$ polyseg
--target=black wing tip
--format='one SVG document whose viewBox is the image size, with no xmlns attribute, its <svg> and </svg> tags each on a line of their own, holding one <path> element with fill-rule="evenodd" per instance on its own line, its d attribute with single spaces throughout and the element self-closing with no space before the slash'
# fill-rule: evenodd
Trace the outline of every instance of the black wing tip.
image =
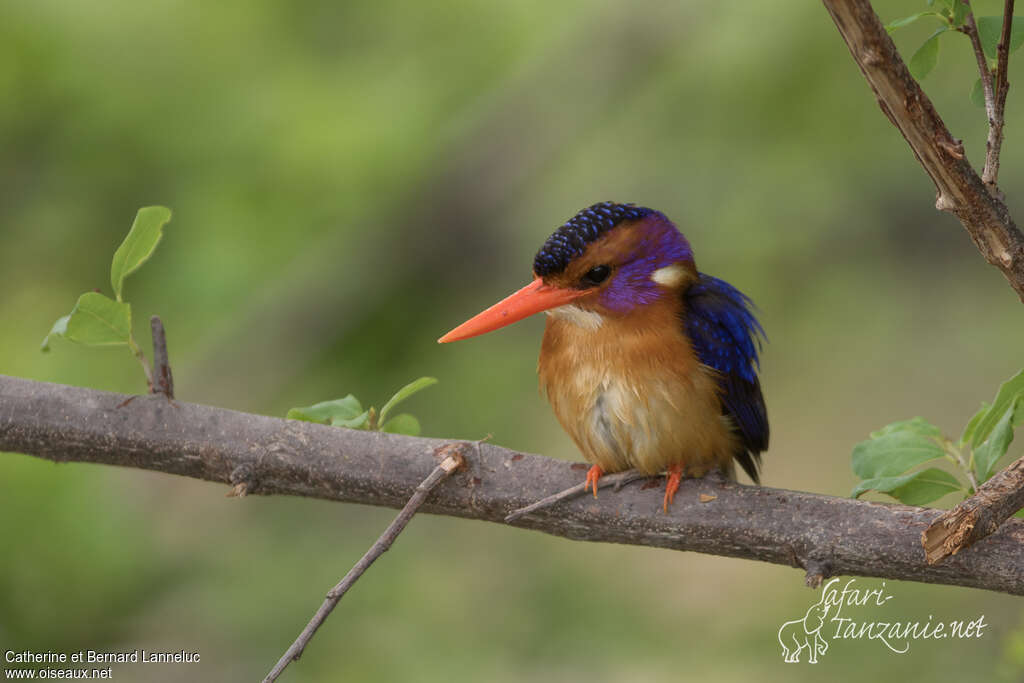
<svg viewBox="0 0 1024 683">
<path fill-rule="evenodd" d="M 760 485 L 760 480 L 759 471 L 761 464 L 761 453 L 744 450 L 735 454 L 735 459 L 746 473 L 751 479 L 755 485 Z"/>
</svg>

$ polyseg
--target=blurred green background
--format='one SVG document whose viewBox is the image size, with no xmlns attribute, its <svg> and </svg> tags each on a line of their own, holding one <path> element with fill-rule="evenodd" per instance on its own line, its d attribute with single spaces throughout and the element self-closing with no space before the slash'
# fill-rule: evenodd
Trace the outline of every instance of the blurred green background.
<svg viewBox="0 0 1024 683">
<path fill-rule="evenodd" d="M 871 429 L 919 414 L 957 435 L 970 414 L 1022 365 L 1022 306 L 997 270 L 986 265 L 955 218 L 934 211 L 934 188 L 871 95 L 822 5 L 815 3 L 353 1 L 77 2 L 0 3 L 0 373 L 126 392 L 145 390 L 139 367 L 124 349 L 89 349 L 58 341 L 46 356 L 38 342 L 83 290 L 108 289 L 109 260 L 140 205 L 165 204 L 175 215 L 153 260 L 126 283 L 139 337 L 148 338 L 143 321 L 159 312 L 167 327 L 178 398 L 271 415 L 350 392 L 377 405 L 409 379 L 432 374 L 442 382 L 407 403 L 431 437 L 493 438 L 503 446 L 579 460 L 535 386 L 541 316 L 477 340 L 440 348 L 438 335 L 528 281 L 534 251 L 552 230 L 583 206 L 602 200 L 630 201 L 664 210 L 691 239 L 700 268 L 731 281 L 756 299 L 769 339 L 762 375 L 773 429 L 762 480 L 769 486 L 846 496 L 853 484 L 849 452 Z M 982 591 L 889 582 L 890 610 L 860 619 L 967 619 L 984 613 L 991 626 L 977 642 L 919 641 L 901 656 L 872 641 L 836 641 L 817 665 L 784 665 L 775 632 L 817 600 L 799 570 L 694 554 L 573 542 L 496 525 L 422 516 L 356 586 L 285 678 L 290 681 L 673 681 L 701 677 L 718 681 L 943 680 L 964 671 L 976 680 L 1020 677 L 1024 652 L 1021 600 Z M 331 587 L 385 527 L 394 511 L 300 499 L 225 498 L 226 487 L 156 474 L 3 455 L 0 459 L 0 649 L 200 650 L 200 665 L 114 665 L 115 680 L 258 680 L 269 670 Z M 946 35 L 926 89 L 976 165 L 984 156 L 984 114 L 968 101 L 975 65 L 962 35 Z M 1012 87 L 1001 181 L 1017 219 L 1024 217 L 1024 97 Z M 876 3 L 885 21 L 926 8 L 921 1 Z M 907 55 L 933 30 L 922 22 L 896 35 Z M 1002 2 L 976 2 L 978 14 L 996 14 Z"/>
</svg>

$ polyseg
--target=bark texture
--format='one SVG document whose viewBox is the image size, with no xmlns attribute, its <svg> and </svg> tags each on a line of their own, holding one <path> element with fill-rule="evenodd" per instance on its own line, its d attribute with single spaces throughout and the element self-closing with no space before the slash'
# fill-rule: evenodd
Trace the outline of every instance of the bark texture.
<svg viewBox="0 0 1024 683">
<path fill-rule="evenodd" d="M 941 514 L 922 534 L 922 543 L 925 549 L 927 562 L 933 564 L 953 555 L 991 534 L 1006 520 L 1024 506 L 1024 458 L 1020 458 L 985 482 L 975 494 L 952 509 Z"/>
<path fill-rule="evenodd" d="M 0 451 L 20 452 L 60 462 L 91 462 L 146 469 L 222 483 L 247 494 L 286 494 L 401 508 L 436 466 L 435 452 L 454 441 L 350 430 L 168 400 L 163 395 L 129 396 L 83 388 L 44 383 L 0 375 Z M 1024 522 L 1010 520 L 972 550 L 937 565 L 926 564 L 920 536 L 936 515 L 935 509 L 868 502 L 712 480 L 685 480 L 668 514 L 661 512 L 662 489 L 636 481 L 617 491 L 603 490 L 599 498 L 583 496 L 523 517 L 513 524 L 576 540 L 624 543 L 744 558 L 803 568 L 811 585 L 833 575 L 857 575 L 967 586 L 1024 595 Z M 580 482 L 587 467 L 473 442 L 462 450 L 467 467 L 434 489 L 421 511 L 501 523 L 507 513 Z"/>
</svg>

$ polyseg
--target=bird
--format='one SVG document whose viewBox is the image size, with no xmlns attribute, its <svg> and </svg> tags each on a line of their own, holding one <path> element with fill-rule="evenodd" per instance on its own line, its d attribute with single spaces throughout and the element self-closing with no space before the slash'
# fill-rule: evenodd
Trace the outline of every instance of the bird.
<svg viewBox="0 0 1024 683">
<path fill-rule="evenodd" d="M 529 284 L 445 334 L 437 341 L 447 343 L 488 333 L 543 311 L 547 317 L 538 360 L 539 383 L 561 425 L 591 465 L 583 484 L 597 495 L 598 481 L 605 474 L 633 469 L 649 475 L 667 474 L 663 506 L 666 513 L 684 477 L 701 477 L 715 469 L 734 481 L 736 463 L 758 484 L 761 455 L 769 446 L 769 424 L 759 377 L 759 355 L 766 336 L 748 297 L 726 281 L 698 271 L 690 243 L 664 213 L 630 203 L 599 202 L 577 212 L 545 241 L 533 260 L 533 279 Z"/>
</svg>

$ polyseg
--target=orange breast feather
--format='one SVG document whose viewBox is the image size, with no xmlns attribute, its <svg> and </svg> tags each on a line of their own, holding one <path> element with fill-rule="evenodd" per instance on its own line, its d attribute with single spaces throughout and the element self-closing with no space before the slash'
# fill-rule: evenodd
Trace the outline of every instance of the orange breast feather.
<svg viewBox="0 0 1024 683">
<path fill-rule="evenodd" d="M 663 471 L 670 465 L 681 464 L 688 476 L 700 476 L 716 466 L 731 474 L 731 461 L 738 442 L 722 410 L 714 371 L 698 361 L 678 319 L 679 303 L 666 299 L 619 317 L 584 317 L 574 311 L 551 313 L 547 322 L 538 367 L 541 386 L 552 405 L 558 419 L 587 460 L 609 473 L 634 468 L 652 475 Z"/>
</svg>

